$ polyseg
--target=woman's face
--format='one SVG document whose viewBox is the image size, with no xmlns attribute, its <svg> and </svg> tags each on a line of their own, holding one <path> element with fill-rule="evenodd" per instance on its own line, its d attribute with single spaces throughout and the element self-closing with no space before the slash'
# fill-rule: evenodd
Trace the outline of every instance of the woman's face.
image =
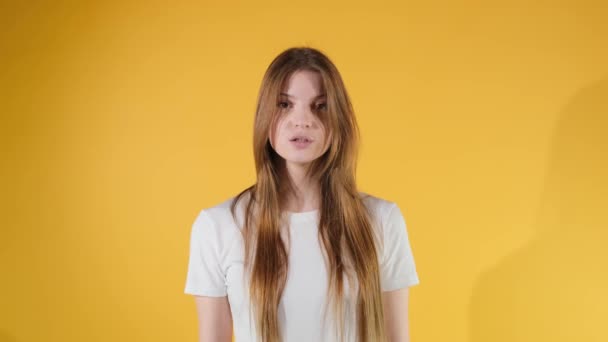
<svg viewBox="0 0 608 342">
<path fill-rule="evenodd" d="M 281 157 L 285 159 L 287 164 L 298 165 L 306 165 L 322 155 L 329 147 L 330 138 L 326 140 L 326 130 L 318 116 L 325 115 L 327 109 L 326 96 L 323 91 L 320 73 L 306 70 L 301 70 L 293 73 L 289 79 L 286 86 L 281 93 L 278 105 L 280 113 L 275 126 L 270 135 L 270 142 L 272 147 Z"/>
</svg>

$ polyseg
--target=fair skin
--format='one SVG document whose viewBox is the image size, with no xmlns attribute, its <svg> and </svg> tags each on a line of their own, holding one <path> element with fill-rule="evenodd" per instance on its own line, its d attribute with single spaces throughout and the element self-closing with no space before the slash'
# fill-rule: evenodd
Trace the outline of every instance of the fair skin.
<svg viewBox="0 0 608 342">
<path fill-rule="evenodd" d="M 329 140 L 324 144 L 327 132 L 319 118 L 326 108 L 326 97 L 323 92 L 321 76 L 315 72 L 303 70 L 293 73 L 288 81 L 287 87 L 282 91 L 278 105 L 281 110 L 280 117 L 274 128 L 274 133 L 269 137 L 272 148 L 285 160 L 285 176 L 290 179 L 294 187 L 294 193 L 288 192 L 285 204 L 284 210 L 295 212 L 309 211 L 318 209 L 320 205 L 320 190 L 318 181 L 307 178 L 305 174 L 311 163 L 325 153 L 329 147 Z M 306 148 L 298 148 L 289 140 L 298 133 L 309 137 L 313 140 Z"/>
<path fill-rule="evenodd" d="M 311 163 L 327 151 L 330 139 L 326 139 L 326 131 L 318 117 L 326 108 L 321 76 L 316 72 L 301 70 L 292 74 L 280 98 L 279 106 L 282 112 L 280 118 L 273 129 L 274 133 L 269 136 L 272 148 L 285 160 L 284 174 L 293 183 L 294 193 L 287 193 L 284 210 L 294 212 L 318 210 L 320 206 L 320 190 L 318 181 L 306 177 L 306 172 Z M 227 297 L 215 297 L 195 296 L 199 320 L 199 330 L 200 342 L 219 341 L 232 341 L 232 318 Z M 408 315 L 408 288 L 383 292 L 383 300 L 386 332 L 390 342 L 409 342 Z M 296 133 L 311 137 L 312 141 L 306 148 L 298 148 L 290 140 Z"/>
<path fill-rule="evenodd" d="M 409 288 L 404 288 L 392 291 L 386 291 L 382 293 L 383 301 L 386 334 L 389 342 L 409 342 L 409 325 L 408 312 L 409 292 Z"/>
<path fill-rule="evenodd" d="M 199 332 L 199 342 L 232 342 L 232 318 L 229 304 L 227 296 L 219 297 L 199 296 L 195 295 L 195 303 L 197 312 Z"/>
</svg>

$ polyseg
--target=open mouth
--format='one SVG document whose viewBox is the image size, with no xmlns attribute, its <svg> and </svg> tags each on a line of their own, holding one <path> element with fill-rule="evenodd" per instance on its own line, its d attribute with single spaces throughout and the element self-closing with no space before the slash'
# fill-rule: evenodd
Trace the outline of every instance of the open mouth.
<svg viewBox="0 0 608 342">
<path fill-rule="evenodd" d="M 301 142 L 305 143 L 314 141 L 312 139 L 312 138 L 305 136 L 297 136 L 290 139 L 291 142 Z"/>
</svg>

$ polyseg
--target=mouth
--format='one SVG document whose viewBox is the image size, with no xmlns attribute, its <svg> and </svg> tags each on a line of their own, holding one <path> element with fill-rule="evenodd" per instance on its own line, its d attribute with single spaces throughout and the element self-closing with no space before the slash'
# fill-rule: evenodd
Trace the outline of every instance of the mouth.
<svg viewBox="0 0 608 342">
<path fill-rule="evenodd" d="M 303 135 L 296 135 L 289 139 L 292 142 L 302 142 L 306 143 L 314 141 L 311 137 Z"/>
</svg>

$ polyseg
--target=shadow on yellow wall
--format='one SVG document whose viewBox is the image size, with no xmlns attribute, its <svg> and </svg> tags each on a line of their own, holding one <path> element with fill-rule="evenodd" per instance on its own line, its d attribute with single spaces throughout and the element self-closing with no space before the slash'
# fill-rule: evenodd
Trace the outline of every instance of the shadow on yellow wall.
<svg viewBox="0 0 608 342">
<path fill-rule="evenodd" d="M 527 245 L 515 252 L 481 275 L 475 284 L 470 306 L 470 330 L 472 342 L 531 341 L 586 341 L 608 341 L 608 245 L 608 125 L 608 78 L 581 90 L 561 113 L 553 143 L 553 148 L 536 225 L 538 236 Z"/>
</svg>

